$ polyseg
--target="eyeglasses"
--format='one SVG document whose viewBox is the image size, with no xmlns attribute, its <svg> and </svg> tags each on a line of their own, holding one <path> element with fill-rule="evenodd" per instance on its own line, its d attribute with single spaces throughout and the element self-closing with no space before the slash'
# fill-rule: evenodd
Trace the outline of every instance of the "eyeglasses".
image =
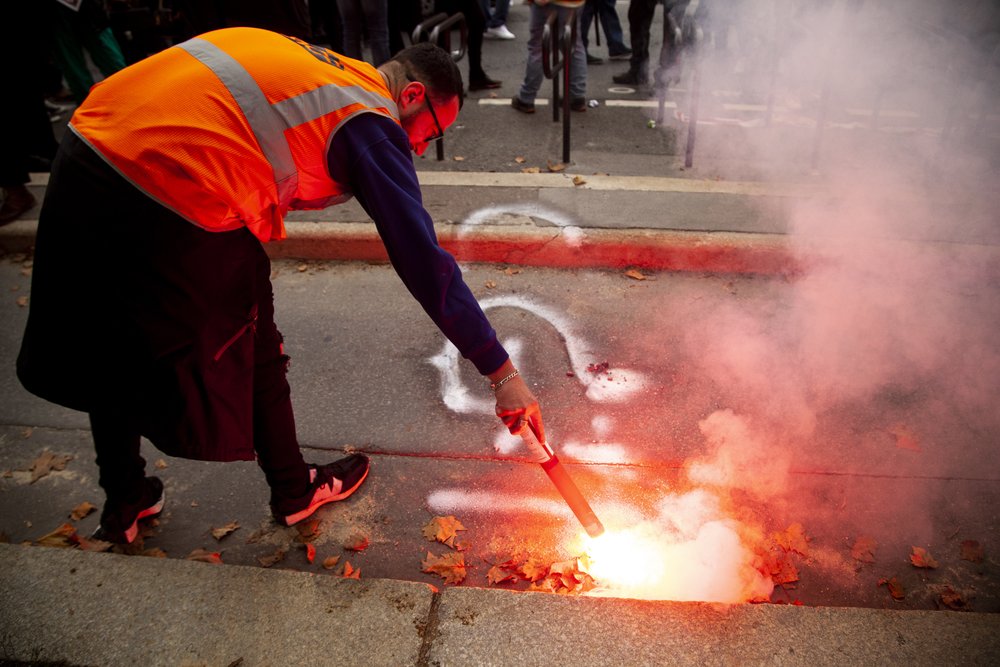
<svg viewBox="0 0 1000 667">
<path fill-rule="evenodd" d="M 424 98 L 433 120 L 437 129 L 437 133 L 425 140 L 426 144 L 443 138 L 444 130 L 440 124 L 433 106 L 431 102 L 429 92 L 425 90 L 425 96 Z"/>
</svg>

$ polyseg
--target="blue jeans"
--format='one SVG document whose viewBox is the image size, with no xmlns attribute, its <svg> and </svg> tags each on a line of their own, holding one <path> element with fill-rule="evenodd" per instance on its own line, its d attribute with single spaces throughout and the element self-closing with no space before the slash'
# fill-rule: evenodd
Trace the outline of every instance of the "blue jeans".
<svg viewBox="0 0 1000 667">
<path fill-rule="evenodd" d="M 498 28 L 506 23 L 511 0 L 495 0 L 495 7 L 493 12 L 490 7 L 491 0 L 480 0 L 484 15 L 486 19 L 486 28 Z"/>
<path fill-rule="evenodd" d="M 582 10 L 581 27 L 585 47 L 589 46 L 588 33 L 593 19 L 596 14 L 604 31 L 609 53 L 612 56 L 625 53 L 630 50 L 623 40 L 623 32 L 619 17 L 615 8 L 616 0 L 587 0 Z"/>
<path fill-rule="evenodd" d="M 531 8 L 530 23 L 530 31 L 528 43 L 528 57 L 525 75 L 518 96 L 523 103 L 533 104 L 544 77 L 542 58 L 542 37 L 544 26 L 549 16 L 554 12 L 558 13 L 556 36 L 560 34 L 567 17 L 576 10 L 564 7 L 551 5 L 542 7 L 533 4 Z M 570 65 L 570 77 L 569 86 L 571 99 L 580 99 L 586 96 L 587 67 L 585 50 L 579 25 L 581 12 L 575 11 L 577 25 L 577 38 L 574 48 Z M 558 40 L 554 39 L 554 48 L 557 48 Z"/>
</svg>

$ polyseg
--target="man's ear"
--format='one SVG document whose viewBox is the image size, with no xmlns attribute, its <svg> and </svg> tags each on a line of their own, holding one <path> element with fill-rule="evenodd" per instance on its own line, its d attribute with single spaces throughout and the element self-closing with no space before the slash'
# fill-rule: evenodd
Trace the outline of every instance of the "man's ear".
<svg viewBox="0 0 1000 667">
<path fill-rule="evenodd" d="M 410 81 L 403 89 L 401 93 L 401 100 L 404 107 L 408 107 L 412 105 L 419 105 L 423 101 L 426 91 L 424 84 L 418 81 Z"/>
</svg>

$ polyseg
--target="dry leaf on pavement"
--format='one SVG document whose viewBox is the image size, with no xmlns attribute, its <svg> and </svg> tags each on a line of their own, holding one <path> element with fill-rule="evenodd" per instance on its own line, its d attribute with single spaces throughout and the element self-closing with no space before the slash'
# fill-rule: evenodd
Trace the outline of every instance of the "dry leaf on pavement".
<svg viewBox="0 0 1000 667">
<path fill-rule="evenodd" d="M 431 519 L 422 529 L 422 533 L 427 541 L 437 541 L 445 544 L 450 547 L 454 547 L 457 536 L 457 531 L 462 531 L 466 530 L 459 520 L 451 514 L 447 516 L 437 516 Z"/>
<path fill-rule="evenodd" d="M 567 166 L 566 164 L 561 162 L 557 163 L 547 162 L 547 167 L 550 172 L 561 172 L 565 170 Z"/>
<path fill-rule="evenodd" d="M 496 563 L 492 565 L 487 574 L 488 584 L 493 585 L 508 581 L 516 581 L 517 577 L 518 567 L 517 563 L 512 559 L 500 563 Z"/>
<path fill-rule="evenodd" d="M 463 161 L 466 159 L 462 156 L 455 155 L 453 158 L 454 161 L 459 162 Z"/>
<path fill-rule="evenodd" d="M 508 570 L 503 569 L 498 566 L 494 565 L 487 571 L 487 579 L 490 586 L 509 581 L 516 581 L 516 575 Z"/>
<path fill-rule="evenodd" d="M 343 569 L 340 575 L 344 578 L 360 579 L 361 570 L 360 568 L 354 569 L 349 562 L 350 561 L 345 561 Z"/>
<path fill-rule="evenodd" d="M 258 557 L 258 561 L 263 567 L 268 568 L 285 559 L 286 549 L 282 548 L 278 548 L 273 554 L 266 556 Z"/>
<path fill-rule="evenodd" d="M 64 548 L 72 548 L 78 543 L 79 539 L 76 533 L 75 527 L 69 523 L 65 523 L 53 531 L 36 540 L 37 546 L 42 546 Z"/>
<path fill-rule="evenodd" d="M 638 270 L 633 269 L 625 272 L 624 275 L 629 278 L 639 281 L 643 281 L 648 278 Z"/>
<path fill-rule="evenodd" d="M 522 173 L 532 174 L 536 174 L 540 173 L 540 168 L 536 166 L 528 167 L 522 168 Z"/>
<path fill-rule="evenodd" d="M 984 548 L 978 541 L 970 540 L 964 540 L 961 544 L 961 558 L 968 561 L 976 563 L 982 562 L 984 558 Z"/>
<path fill-rule="evenodd" d="M 311 564 L 314 562 L 316 555 L 316 550 L 315 546 L 311 543 L 306 542 L 304 545 L 306 553 L 307 562 Z"/>
<path fill-rule="evenodd" d="M 793 551 L 803 556 L 808 557 L 809 553 L 808 544 L 809 539 L 804 532 L 802 525 L 798 523 L 793 523 L 785 531 L 781 532 L 773 533 L 772 536 L 776 544 L 786 551 Z"/>
<path fill-rule="evenodd" d="M 29 483 L 33 483 L 46 476 L 52 471 L 60 471 L 65 469 L 67 463 L 74 458 L 72 455 L 56 455 L 48 450 L 44 450 L 35 460 L 32 465 L 31 472 L 31 478 Z"/>
<path fill-rule="evenodd" d="M 851 551 L 852 558 L 860 562 L 871 563 L 875 563 L 874 552 L 877 545 L 876 541 L 871 536 L 859 536 L 856 540 Z"/>
<path fill-rule="evenodd" d="M 520 575 L 526 580 L 530 582 L 535 582 L 545 577 L 548 573 L 549 568 L 548 565 L 537 559 L 533 558 L 529 558 L 519 569 Z"/>
<path fill-rule="evenodd" d="M 167 558 L 167 553 L 162 549 L 158 547 L 154 547 L 142 551 L 140 555 L 146 557 L 163 558 Z M 219 562 L 221 565 L 221 558 Z"/>
<path fill-rule="evenodd" d="M 794 583 L 799 580 L 799 574 L 795 565 L 791 560 L 790 553 L 781 549 L 780 551 L 773 551 L 766 555 L 767 565 L 767 571 L 771 576 L 774 583 L 778 585 L 785 585 Z"/>
<path fill-rule="evenodd" d="M 221 554 L 218 552 L 214 552 L 199 548 L 192 551 L 185 559 L 192 561 L 209 563 L 214 564 L 222 564 Z"/>
<path fill-rule="evenodd" d="M 78 521 L 87 516 L 98 508 L 87 501 L 84 501 L 74 508 L 69 516 L 75 521 Z"/>
<path fill-rule="evenodd" d="M 369 537 L 360 531 L 355 531 L 342 546 L 346 550 L 358 552 L 365 550 L 369 546 L 370 542 Z"/>
<path fill-rule="evenodd" d="M 214 538 L 218 541 L 220 541 L 224 538 L 240 528 L 240 526 L 237 521 L 233 521 L 221 527 L 213 528 L 211 532 Z"/>
<path fill-rule="evenodd" d="M 969 609 L 969 602 L 960 592 L 956 591 L 950 586 L 945 586 L 941 592 L 939 598 L 942 604 L 954 611 L 964 611 Z"/>
<path fill-rule="evenodd" d="M 28 303 L 29 297 L 27 296 L 21 296 L 16 299 L 17 306 L 22 307 L 26 307 Z"/>
<path fill-rule="evenodd" d="M 319 527 L 321 523 L 320 519 L 317 518 L 301 522 L 295 525 L 298 535 L 299 542 L 308 542 L 313 540 L 320 535 Z"/>
<path fill-rule="evenodd" d="M 491 280 L 487 280 L 484 284 L 486 288 L 491 289 L 495 288 L 497 287 L 497 283 L 495 281 Z"/>
<path fill-rule="evenodd" d="M 428 551 L 422 562 L 422 572 L 436 574 L 442 577 L 446 583 L 459 584 L 465 579 L 467 572 L 463 552 L 448 552 L 438 557 Z"/>
<path fill-rule="evenodd" d="M 168 468 L 168 463 L 163 459 L 161 458 L 156 461 L 154 465 L 156 469 L 162 470 Z"/>
<path fill-rule="evenodd" d="M 522 156 L 515 156 L 514 161 L 518 164 L 523 164 L 526 160 L 527 159 Z"/>
<path fill-rule="evenodd" d="M 79 547 L 82 551 L 95 552 L 105 552 L 111 550 L 114 545 L 113 543 L 84 537 L 78 537 L 79 541 Z"/>
<path fill-rule="evenodd" d="M 913 546 L 911 555 L 910 556 L 910 561 L 915 567 L 919 568 L 934 569 L 939 567 L 939 564 L 926 549 L 919 547 Z"/>
<path fill-rule="evenodd" d="M 334 569 L 339 562 L 341 556 L 330 556 L 325 559 L 322 563 L 323 568 L 329 570 Z"/>
<path fill-rule="evenodd" d="M 894 600 L 903 600 L 905 597 L 905 591 L 902 585 L 896 577 L 892 577 L 887 579 L 883 578 L 878 581 L 879 586 L 885 585 Z"/>
<path fill-rule="evenodd" d="M 580 186 L 586 184 L 587 182 L 584 178 L 578 175 L 574 177 L 572 181 L 575 186 Z"/>
</svg>

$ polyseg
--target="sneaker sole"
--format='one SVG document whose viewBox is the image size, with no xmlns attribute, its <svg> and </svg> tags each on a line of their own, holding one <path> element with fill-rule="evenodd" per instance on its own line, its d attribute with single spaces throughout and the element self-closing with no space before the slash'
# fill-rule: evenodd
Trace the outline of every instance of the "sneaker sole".
<svg viewBox="0 0 1000 667">
<path fill-rule="evenodd" d="M 127 544 L 131 544 L 137 536 L 138 532 L 138 522 L 143 519 L 155 516 L 161 513 L 165 500 L 165 494 L 161 493 L 161 496 L 155 504 L 145 509 L 140 511 L 135 521 L 125 530 L 123 534 L 125 541 L 115 543 Z M 102 530 L 100 524 L 94 534 L 99 534 Z"/>
<path fill-rule="evenodd" d="M 349 489 L 343 490 L 339 494 L 330 497 L 297 513 L 279 518 L 279 522 L 286 526 L 291 526 L 309 517 L 321 507 L 331 502 L 339 501 L 345 499 L 354 493 L 366 479 L 370 471 L 370 465 L 365 471 L 362 477 Z"/>
</svg>

